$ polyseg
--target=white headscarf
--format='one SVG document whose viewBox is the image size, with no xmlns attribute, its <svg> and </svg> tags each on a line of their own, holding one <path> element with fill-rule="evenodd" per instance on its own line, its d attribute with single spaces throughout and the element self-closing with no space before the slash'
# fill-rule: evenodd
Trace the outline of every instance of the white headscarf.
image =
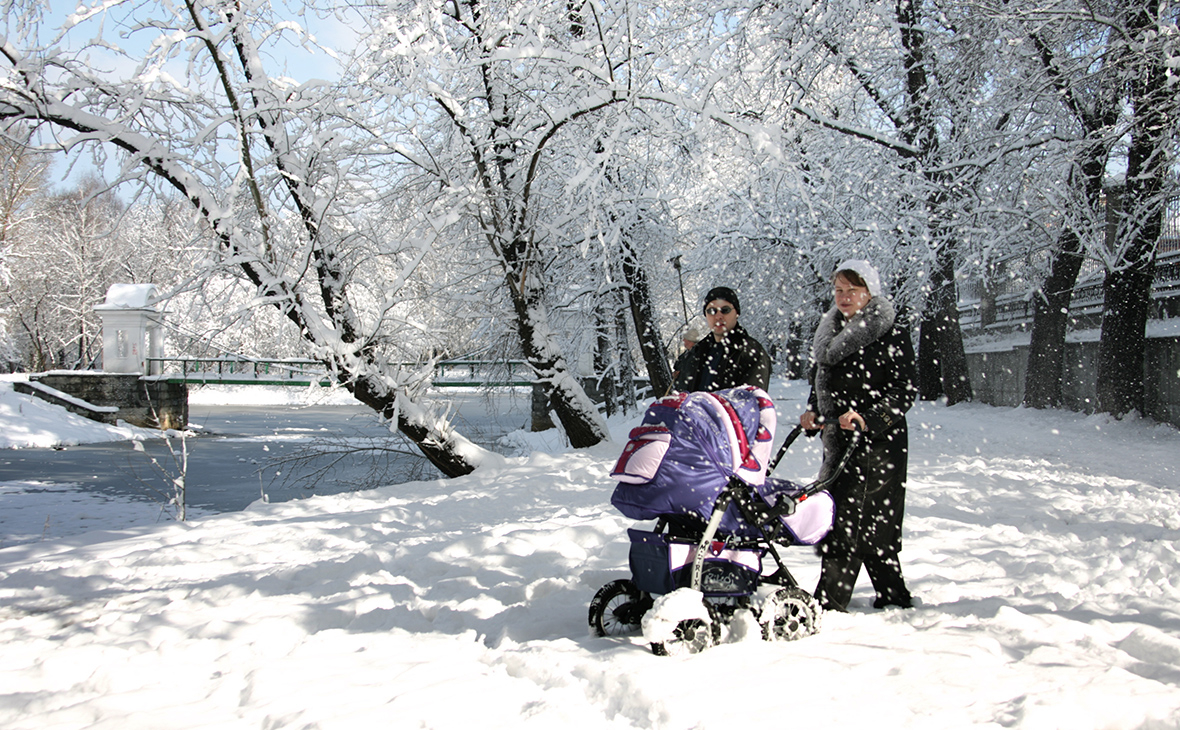
<svg viewBox="0 0 1180 730">
<path fill-rule="evenodd" d="M 837 266 L 836 272 L 847 270 L 855 272 L 864 280 L 871 297 L 875 297 L 881 295 L 881 286 L 879 273 L 867 260 L 855 259 L 850 259 L 843 262 Z"/>
</svg>

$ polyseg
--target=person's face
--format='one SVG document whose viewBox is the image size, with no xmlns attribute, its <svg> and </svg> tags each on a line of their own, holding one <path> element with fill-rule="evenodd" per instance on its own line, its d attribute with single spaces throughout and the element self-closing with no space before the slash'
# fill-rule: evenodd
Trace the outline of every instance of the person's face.
<svg viewBox="0 0 1180 730">
<path fill-rule="evenodd" d="M 865 306 L 871 297 L 868 288 L 855 285 L 841 274 L 835 278 L 833 291 L 837 307 L 846 319 L 851 318 Z"/>
<path fill-rule="evenodd" d="M 718 299 L 708 303 L 705 308 L 705 315 L 711 331 L 714 337 L 719 340 L 725 337 L 737 324 L 738 315 L 732 304 L 724 300 Z"/>
</svg>

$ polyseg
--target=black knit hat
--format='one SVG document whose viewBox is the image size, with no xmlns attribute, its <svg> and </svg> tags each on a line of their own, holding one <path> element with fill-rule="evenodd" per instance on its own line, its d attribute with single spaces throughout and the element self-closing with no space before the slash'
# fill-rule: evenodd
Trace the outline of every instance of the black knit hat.
<svg viewBox="0 0 1180 730">
<path fill-rule="evenodd" d="M 730 303 L 739 316 L 741 313 L 740 303 L 737 294 L 731 289 L 727 287 L 714 287 L 705 295 L 703 306 L 707 307 L 708 303 L 717 300 L 723 300 Z"/>
</svg>

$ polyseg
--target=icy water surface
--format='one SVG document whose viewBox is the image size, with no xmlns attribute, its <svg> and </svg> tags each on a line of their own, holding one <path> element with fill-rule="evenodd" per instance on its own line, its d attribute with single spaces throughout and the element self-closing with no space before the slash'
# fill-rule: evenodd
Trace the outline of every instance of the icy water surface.
<svg viewBox="0 0 1180 730">
<path fill-rule="evenodd" d="M 204 514 L 237 511 L 264 497 L 272 502 L 371 488 L 416 479 L 437 477 L 438 473 L 413 447 L 378 420 L 373 411 L 361 405 L 311 405 L 224 406 L 194 405 L 190 407 L 190 428 L 199 435 L 186 440 L 188 453 L 186 504 L 191 511 Z M 33 482 L 49 488 L 69 484 L 114 497 L 161 501 L 168 481 L 179 472 L 162 441 L 144 443 L 147 453 L 135 450 L 129 441 L 75 446 L 60 449 L 19 449 L 0 452 L 0 482 Z M 453 404 L 453 419 L 463 436 L 494 450 L 500 437 L 527 424 L 528 396 L 512 393 L 489 395 L 475 392 L 447 393 L 441 396 Z M 152 467 L 149 454 L 167 469 L 167 475 Z M 173 439 L 173 446 L 179 450 L 180 439 Z"/>
</svg>

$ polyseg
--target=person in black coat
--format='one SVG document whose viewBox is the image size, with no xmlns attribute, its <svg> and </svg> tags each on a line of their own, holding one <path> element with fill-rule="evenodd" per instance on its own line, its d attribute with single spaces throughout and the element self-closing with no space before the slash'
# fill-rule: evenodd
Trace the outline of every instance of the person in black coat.
<svg viewBox="0 0 1180 730">
<path fill-rule="evenodd" d="M 879 274 L 866 260 L 850 260 L 840 264 L 834 277 L 835 305 L 824 314 L 813 338 L 810 405 L 799 421 L 806 431 L 822 430 L 824 461 L 819 478 L 827 478 L 843 453 L 854 427 L 864 431 L 864 442 L 830 490 L 837 506 L 832 532 L 817 546 L 821 557 L 821 574 L 815 596 L 826 610 L 846 611 L 862 564 L 866 570 L 877 594 L 874 607 L 912 607 L 912 598 L 903 579 L 899 558 L 908 463 L 908 431 L 905 415 L 916 398 L 914 350 L 909 331 L 897 322 L 893 304 L 881 295 Z"/>
<path fill-rule="evenodd" d="M 715 391 L 721 389 L 751 385 L 768 390 L 771 370 L 771 361 L 761 344 L 737 322 L 741 310 L 738 296 L 731 288 L 717 286 L 705 295 L 703 308 L 710 332 L 677 361 L 678 369 L 674 375 L 673 388 L 678 391 Z"/>
</svg>

